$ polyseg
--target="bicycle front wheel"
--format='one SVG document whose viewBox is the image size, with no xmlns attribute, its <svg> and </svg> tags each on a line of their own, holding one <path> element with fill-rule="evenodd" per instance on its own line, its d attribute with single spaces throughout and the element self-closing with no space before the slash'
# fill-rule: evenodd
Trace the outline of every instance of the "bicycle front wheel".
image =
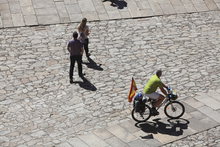
<svg viewBox="0 0 220 147">
<path fill-rule="evenodd" d="M 142 112 L 135 112 L 135 109 L 133 109 L 131 114 L 133 119 L 138 122 L 143 122 L 149 119 L 151 115 L 151 110 L 149 106 L 147 105 L 145 105 L 145 111 L 141 113 Z"/>
<path fill-rule="evenodd" d="M 185 108 L 183 104 L 177 101 L 173 101 L 169 103 L 164 107 L 164 111 L 167 117 L 168 116 L 170 118 L 175 119 L 180 118 L 184 113 L 185 112 Z"/>
</svg>

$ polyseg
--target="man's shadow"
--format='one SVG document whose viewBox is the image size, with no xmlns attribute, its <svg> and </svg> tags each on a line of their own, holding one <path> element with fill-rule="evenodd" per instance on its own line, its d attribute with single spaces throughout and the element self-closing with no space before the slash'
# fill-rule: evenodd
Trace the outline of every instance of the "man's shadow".
<svg viewBox="0 0 220 147">
<path fill-rule="evenodd" d="M 88 79 L 83 76 L 84 77 L 81 77 L 83 81 L 84 82 L 78 81 L 74 81 L 73 83 L 79 84 L 80 87 L 85 89 L 88 90 L 92 91 L 96 91 L 97 89 Z"/>
<path fill-rule="evenodd" d="M 88 61 L 90 62 L 86 63 L 88 62 L 83 62 L 83 64 L 84 64 L 89 68 L 95 69 L 96 70 L 103 71 L 103 68 L 100 66 L 103 64 L 98 64 L 93 60 L 89 57 L 88 56 Z"/>
<path fill-rule="evenodd" d="M 156 134 L 158 133 L 165 134 L 173 136 L 179 136 L 183 134 L 183 130 L 188 128 L 189 121 L 185 119 L 167 119 L 168 123 L 163 123 L 165 122 L 160 121 L 160 119 L 154 119 L 153 122 L 136 123 L 135 126 L 139 128 L 144 132 L 149 133 L 153 133 L 150 135 L 145 136 L 141 136 L 142 139 L 153 139 L 153 135 L 152 134 Z"/>
<path fill-rule="evenodd" d="M 111 6 L 116 7 L 118 7 L 118 9 L 124 9 L 122 8 L 127 7 L 127 2 L 126 2 L 123 0 L 103 0 L 103 2 L 108 1 L 112 2 L 111 3 Z"/>
</svg>

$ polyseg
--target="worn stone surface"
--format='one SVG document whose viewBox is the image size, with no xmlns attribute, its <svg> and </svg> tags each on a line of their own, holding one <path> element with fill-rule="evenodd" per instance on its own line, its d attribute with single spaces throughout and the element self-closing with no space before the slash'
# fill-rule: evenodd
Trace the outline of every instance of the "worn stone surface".
<svg viewBox="0 0 220 147">
<path fill-rule="evenodd" d="M 96 129 L 116 125 L 129 118 L 132 107 L 127 101 L 127 97 L 132 76 L 133 76 L 137 84 L 138 89 L 142 90 L 147 80 L 157 69 L 161 68 L 164 72 L 162 79 L 163 81 L 178 90 L 179 100 L 198 101 L 195 105 L 185 102 L 193 108 L 198 110 L 213 119 L 208 119 L 198 118 L 198 123 L 202 119 L 202 126 L 211 123 L 210 127 L 219 123 L 219 119 L 214 119 L 220 113 L 218 109 L 215 111 L 204 104 L 193 98 L 200 92 L 206 92 L 219 89 L 220 81 L 219 74 L 220 66 L 218 61 L 220 60 L 220 53 L 218 49 L 220 45 L 219 35 L 220 25 L 220 16 L 219 11 L 213 11 L 203 13 L 183 14 L 137 19 L 118 20 L 94 22 L 87 23 L 91 29 L 90 44 L 91 58 L 94 64 L 89 64 L 85 56 L 84 59 L 83 69 L 86 74 L 87 82 L 85 83 L 78 77 L 76 68 L 74 74 L 74 84 L 70 85 L 68 77 L 69 63 L 69 55 L 66 48 L 67 43 L 76 27 L 78 23 L 63 24 L 29 27 L 10 28 L 0 29 L 0 78 L 0 110 L 1 146 L 17 146 L 21 145 L 32 146 L 51 146 L 60 144 L 60 146 L 71 146 L 71 142 L 67 142 L 69 138 L 77 137 L 79 135 L 84 135 Z M 128 138 L 127 143 L 130 143 L 138 137 L 132 134 L 132 137 Z M 126 132 L 120 136 L 126 139 Z M 6 19 L 1 16 L 4 24 Z M 45 7 L 36 4 L 36 7 Z M 157 140 L 151 141 L 160 144 Z M 200 125 L 197 130 L 202 130 Z M 45 6 L 49 6 L 49 0 Z M 8 18 L 7 22 L 12 21 Z"/>
<path fill-rule="evenodd" d="M 213 128 L 199 133 L 194 135 L 188 136 L 185 138 L 178 141 L 174 142 L 164 145 L 163 146 L 163 147 L 167 147 L 182 146 L 188 147 L 195 146 L 209 146 L 218 147 L 220 145 L 219 141 L 220 143 L 220 126 Z"/>
<path fill-rule="evenodd" d="M 0 4 L 0 12 L 3 17 L 3 24 L 5 25 L 0 25 L 0 28 L 15 27 L 20 26 L 39 25 L 63 23 L 76 22 L 80 22 L 83 17 L 85 17 L 90 21 L 120 19 L 129 18 L 150 17 L 160 15 L 165 15 L 187 13 L 197 12 L 212 11 L 216 11 L 220 9 L 220 4 L 219 0 L 203 0 L 205 1 L 197 0 L 160 0 L 117 0 L 115 4 L 111 5 L 111 1 L 93 0 L 36 0 L 2 0 Z"/>
</svg>

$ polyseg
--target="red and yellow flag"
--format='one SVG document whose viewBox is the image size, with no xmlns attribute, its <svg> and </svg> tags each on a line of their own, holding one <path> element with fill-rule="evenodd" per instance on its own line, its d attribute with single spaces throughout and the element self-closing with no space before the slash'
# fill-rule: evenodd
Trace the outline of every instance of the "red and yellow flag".
<svg viewBox="0 0 220 147">
<path fill-rule="evenodd" d="M 128 102 L 132 102 L 132 100 L 135 95 L 137 88 L 135 81 L 132 76 L 132 80 L 130 90 L 128 97 Z"/>
</svg>

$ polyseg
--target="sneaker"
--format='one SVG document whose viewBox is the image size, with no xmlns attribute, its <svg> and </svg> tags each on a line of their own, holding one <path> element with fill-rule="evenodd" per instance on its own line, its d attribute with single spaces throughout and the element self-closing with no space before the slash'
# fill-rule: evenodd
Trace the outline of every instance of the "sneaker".
<svg viewBox="0 0 220 147">
<path fill-rule="evenodd" d="M 79 77 L 82 78 L 87 74 L 84 73 L 82 74 L 80 74 Z"/>
<path fill-rule="evenodd" d="M 92 55 L 89 53 L 86 55 L 87 57 L 88 58 Z"/>
<path fill-rule="evenodd" d="M 152 115 L 155 115 L 153 116 L 158 115 L 159 115 L 159 113 L 154 106 L 151 110 L 152 110 Z"/>
</svg>

